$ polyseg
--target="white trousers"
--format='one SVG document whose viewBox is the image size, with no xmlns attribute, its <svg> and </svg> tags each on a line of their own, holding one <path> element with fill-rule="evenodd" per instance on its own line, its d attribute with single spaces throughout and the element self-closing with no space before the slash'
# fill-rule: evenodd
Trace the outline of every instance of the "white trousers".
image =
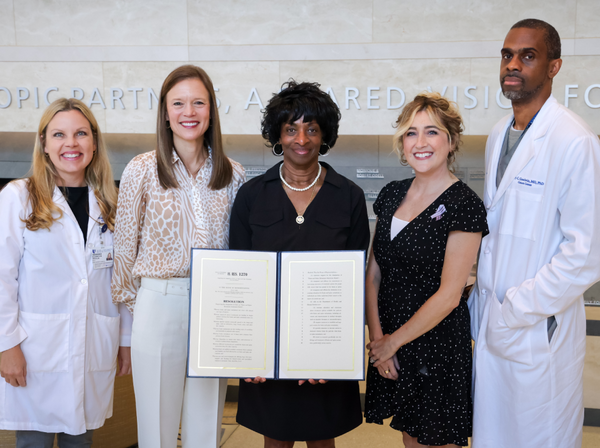
<svg viewBox="0 0 600 448">
<path fill-rule="evenodd" d="M 189 279 L 175 279 L 163 280 L 143 278 L 136 302 L 131 339 L 131 352 L 138 427 L 138 444 L 140 448 L 175 448 L 181 420 L 182 442 L 183 448 L 218 448 L 221 434 L 221 424 L 227 384 L 227 379 L 186 378 L 189 301 Z"/>
</svg>

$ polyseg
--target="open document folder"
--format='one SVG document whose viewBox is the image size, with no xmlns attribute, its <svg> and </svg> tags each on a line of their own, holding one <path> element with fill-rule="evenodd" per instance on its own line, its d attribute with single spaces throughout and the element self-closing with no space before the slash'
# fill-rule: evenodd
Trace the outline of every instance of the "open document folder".
<svg viewBox="0 0 600 448">
<path fill-rule="evenodd" d="M 272 379 L 297 379 L 364 380 L 364 295 L 365 251 L 280 252 L 269 252 L 192 249 L 188 370 L 188 377 L 252 378 L 259 376 Z"/>
</svg>

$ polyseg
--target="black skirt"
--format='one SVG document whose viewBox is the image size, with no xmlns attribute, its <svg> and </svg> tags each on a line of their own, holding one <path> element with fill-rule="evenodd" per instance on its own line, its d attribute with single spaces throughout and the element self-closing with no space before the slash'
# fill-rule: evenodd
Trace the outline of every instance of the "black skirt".
<svg viewBox="0 0 600 448">
<path fill-rule="evenodd" d="M 331 381 L 325 384 L 312 385 L 307 382 L 299 386 L 298 381 L 284 380 L 269 380 L 261 384 L 246 383 L 241 379 L 240 387 L 237 423 L 275 440 L 290 441 L 323 440 L 337 437 L 359 426 L 362 422 L 362 417 L 358 383 L 354 381 Z"/>
</svg>

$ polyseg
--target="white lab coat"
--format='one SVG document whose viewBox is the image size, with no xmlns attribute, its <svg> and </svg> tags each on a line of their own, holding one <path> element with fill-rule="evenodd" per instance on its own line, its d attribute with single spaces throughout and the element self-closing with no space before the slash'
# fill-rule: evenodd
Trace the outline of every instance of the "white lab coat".
<svg viewBox="0 0 600 448">
<path fill-rule="evenodd" d="M 561 105 L 551 95 L 522 140 L 507 169 L 500 185 L 496 189 L 496 172 L 506 129 L 513 121 L 512 114 L 500 121 L 489 136 L 486 147 L 486 175 L 484 197 L 490 234 L 482 240 L 476 284 L 469 300 L 475 346 L 474 373 L 474 421 L 473 448 L 568 448 L 581 446 L 583 415 L 582 375 L 585 351 L 586 321 L 582 294 L 600 278 L 600 144 L 598 138 L 578 116 Z M 547 317 L 556 316 L 557 328 L 549 344 L 547 331 Z"/>
<path fill-rule="evenodd" d="M 96 221 L 101 214 L 92 189 L 89 190 L 89 222 L 86 248 L 80 227 L 60 190 L 55 188 L 53 200 L 63 210 L 63 217 L 48 230 L 28 231 L 22 221 L 31 213 L 25 179 L 8 185 L 0 194 L 0 352 L 20 344 L 27 363 L 27 387 L 13 387 L 2 380 L 0 384 L 0 430 L 34 430 L 46 432 L 63 432 L 75 435 L 101 426 L 112 414 L 113 389 L 116 366 L 116 358 L 119 345 L 129 345 L 131 319 L 124 318 L 125 322 L 120 342 L 120 310 L 112 303 L 110 289 L 112 268 L 93 270 L 91 249 L 100 244 L 100 225 Z M 112 232 L 107 231 L 102 235 L 105 246 L 112 246 Z"/>
</svg>

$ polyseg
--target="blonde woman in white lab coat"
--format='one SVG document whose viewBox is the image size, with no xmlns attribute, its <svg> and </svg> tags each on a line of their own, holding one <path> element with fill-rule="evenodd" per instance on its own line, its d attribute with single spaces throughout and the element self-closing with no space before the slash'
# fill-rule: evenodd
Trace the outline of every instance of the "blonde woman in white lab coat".
<svg viewBox="0 0 600 448">
<path fill-rule="evenodd" d="M 43 114 L 36 138 L 31 176 L 8 184 L 0 193 L 0 371 L 5 381 L 0 383 L 0 429 L 17 431 L 17 448 L 52 447 L 57 432 L 59 447 L 91 447 L 93 430 L 102 426 L 112 414 L 112 402 L 115 373 L 121 376 L 130 372 L 129 347 L 131 316 L 126 308 L 113 305 L 110 293 L 112 269 L 112 236 L 115 218 L 117 195 L 107 154 L 98 125 L 90 109 L 78 100 L 65 98 L 54 101 Z"/>
</svg>

